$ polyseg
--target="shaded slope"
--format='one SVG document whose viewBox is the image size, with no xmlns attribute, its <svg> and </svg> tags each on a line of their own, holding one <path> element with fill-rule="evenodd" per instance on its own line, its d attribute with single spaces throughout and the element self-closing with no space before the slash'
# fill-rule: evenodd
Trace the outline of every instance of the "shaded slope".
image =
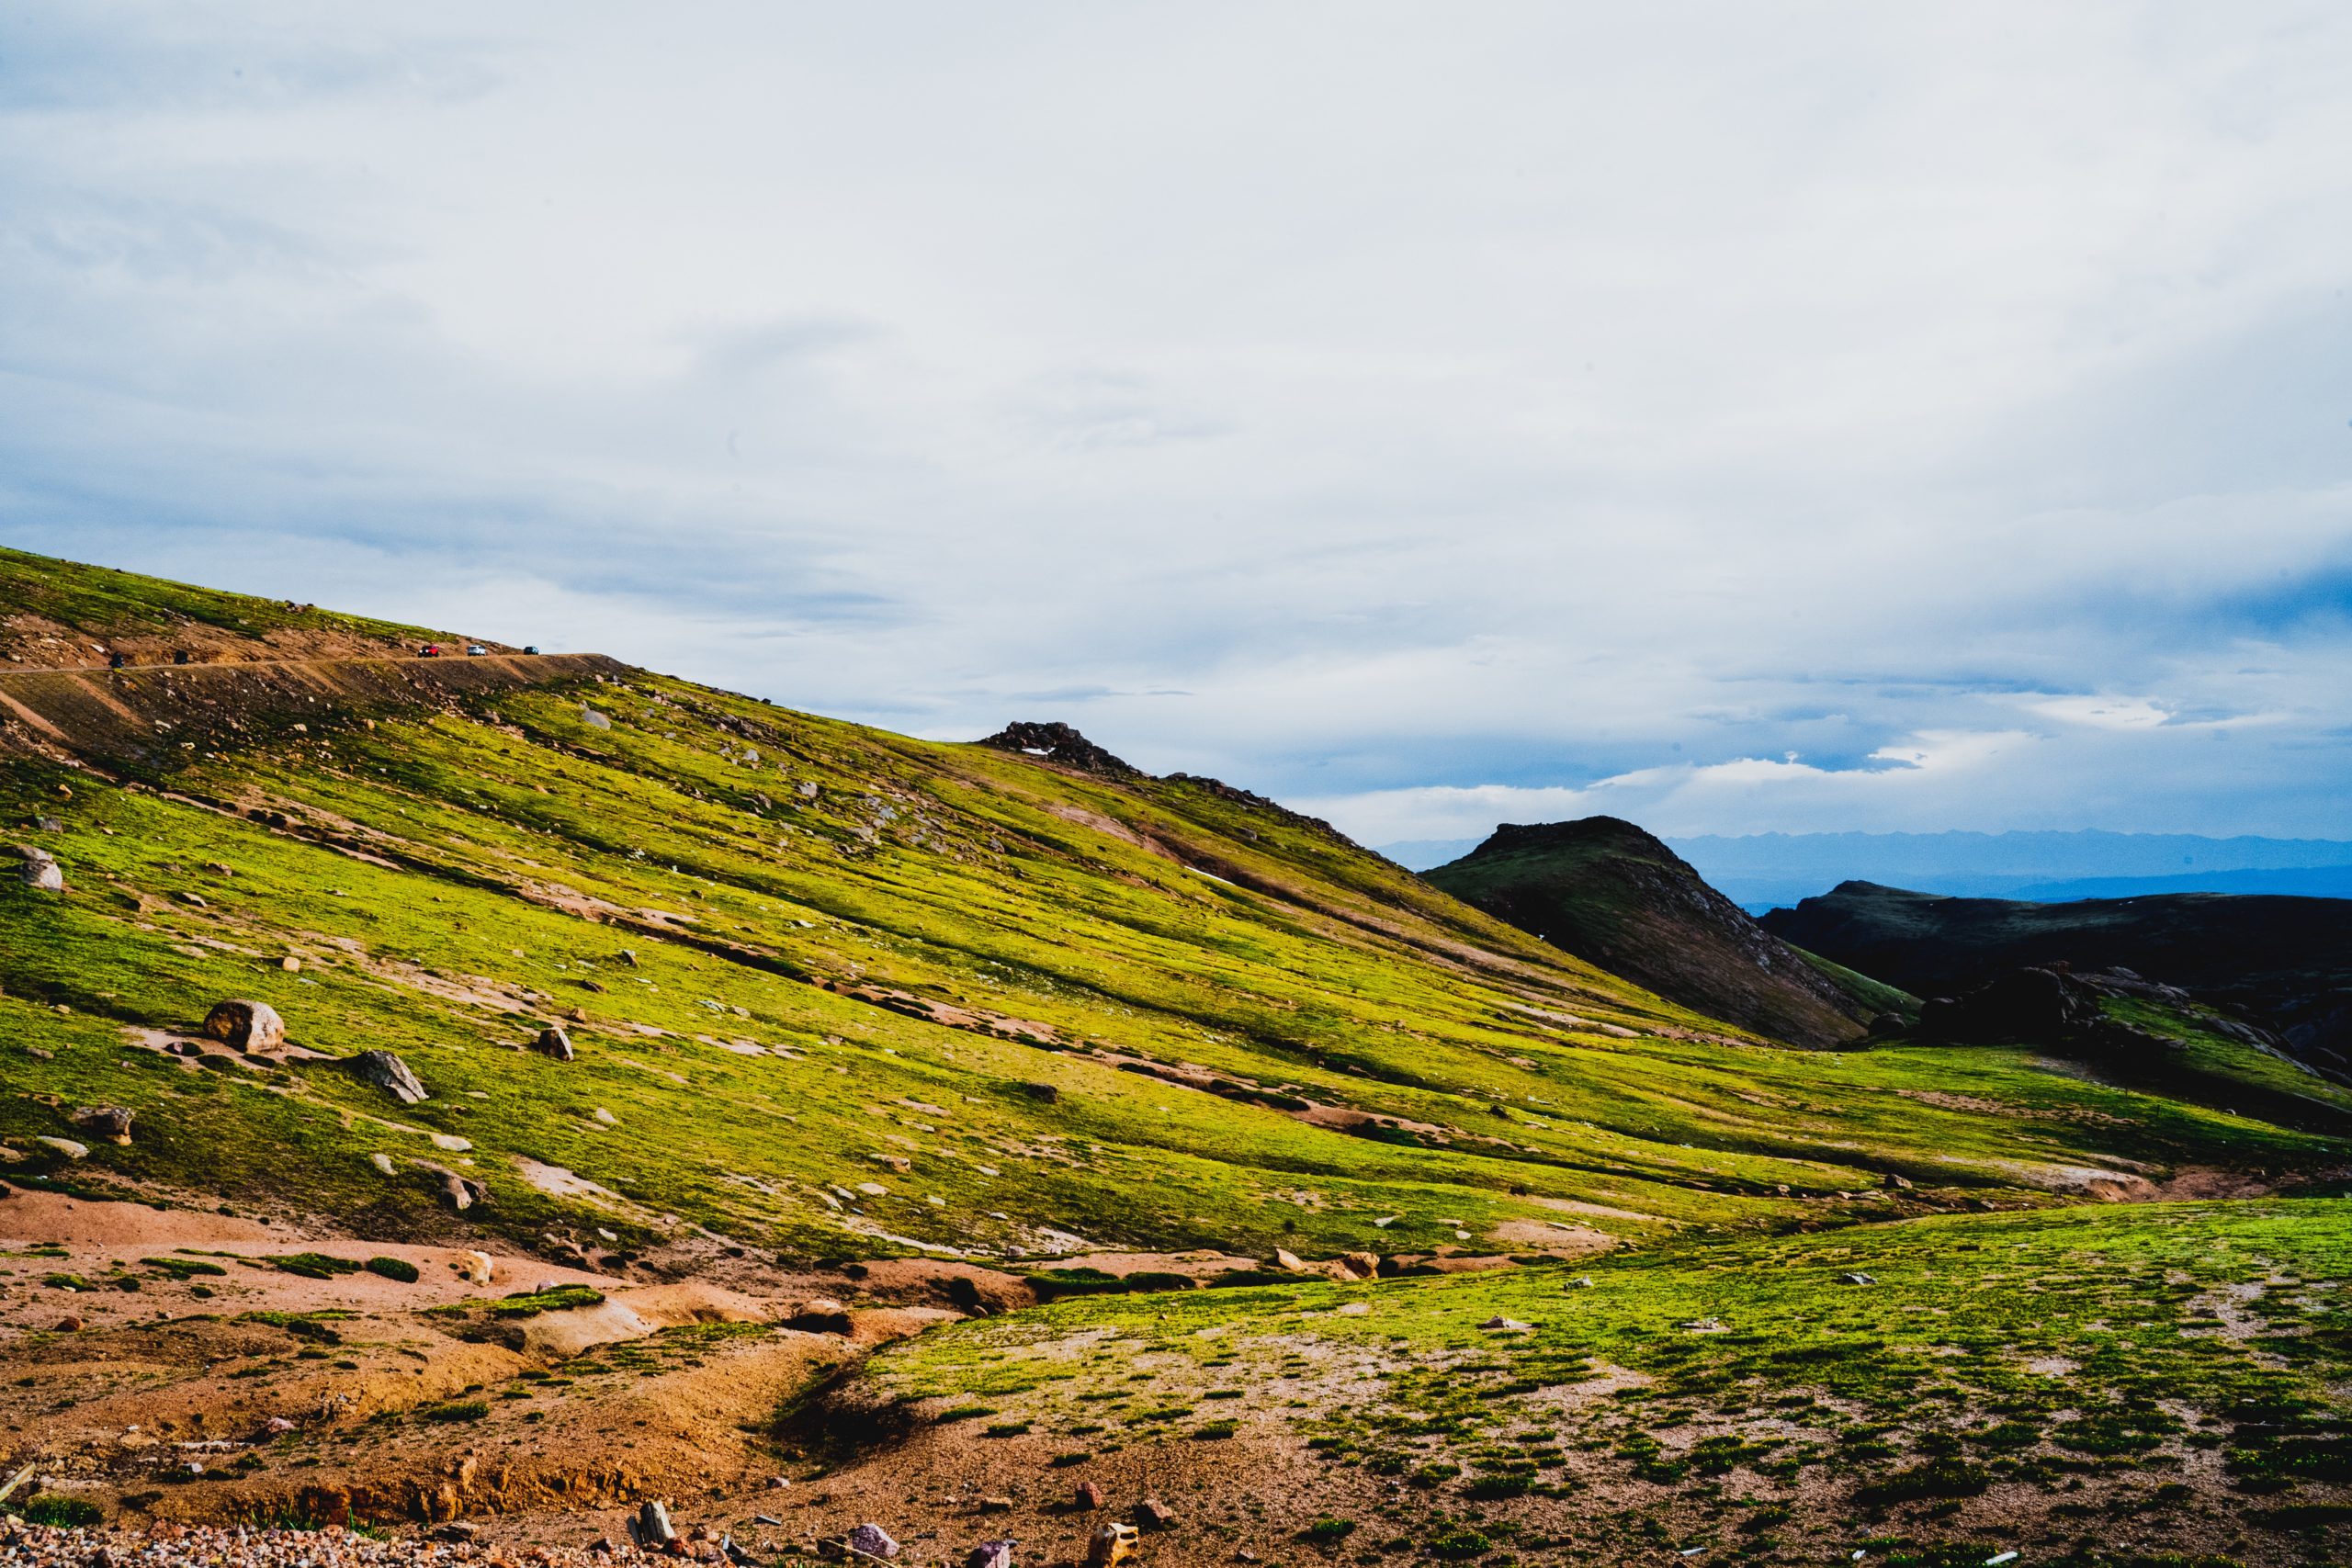
<svg viewBox="0 0 2352 1568">
<path fill-rule="evenodd" d="M 2126 968 L 2226 1006 L 2278 1032 L 2297 1054 L 2339 1071 L 2352 1055 L 2352 901 L 2285 897 L 2187 894 L 2052 904 L 1942 897 L 1849 881 L 1830 893 L 1764 917 L 1764 929 L 1793 942 L 1922 995 L 1944 995 L 1969 988 L 2018 966 L 2061 963 L 2086 969 Z"/>
<path fill-rule="evenodd" d="M 2015 1201 L 2183 1162 L 2298 1167 L 2337 1157 L 2334 1141 L 2040 1071 L 2016 1052 L 1917 1049 L 1824 1055 L 1781 1051 L 1540 943 L 1315 825 L 1214 781 L 1097 776 L 1018 751 L 917 741 L 608 665 L 515 661 L 497 684 L 304 704 L 300 721 L 211 712 L 198 744 L 58 755 L 73 735 L 0 761 L 0 816 L 66 868 L 65 895 L 0 882 L 0 1038 L 11 1042 L 0 1132 L 25 1170 L 107 1171 L 245 1202 L 292 1203 L 371 1234 L 454 1235 L 488 1225 L 537 1248 L 613 1232 L 622 1251 L 703 1227 L 732 1243 L 817 1258 L 918 1249 L 1027 1258 L 1096 1245 L 1338 1251 L 1533 1250 L 1687 1227 L 1784 1226 L 1975 1201 Z M 307 1055 L 255 1060 L 194 1040 L 207 1008 L 227 996 L 271 1002 Z M 128 1107 L 134 1136 L 68 1168 L 39 1138 L 73 1136 L 77 1107 Z M 405 1107 L 346 1068 L 364 1049 L 396 1051 L 432 1094 Z M 437 1167 L 478 1184 L 489 1201 L 451 1215 Z M 548 1023 L 569 1029 L 576 1061 L 526 1048 Z M 0 674 L 0 693 L 44 691 L 54 677 Z M 78 677 L 107 694 L 147 675 Z"/>
<path fill-rule="evenodd" d="M 1710 886 L 1664 843 L 1634 824 L 1605 816 L 1556 824 L 1503 825 L 1471 854 L 1424 874 L 1430 883 L 1570 953 L 1700 1010 L 1774 1038 L 1810 1047 L 1846 1043 L 1861 1036 L 1877 1004 L 1866 1002 L 1773 936 Z"/>
</svg>

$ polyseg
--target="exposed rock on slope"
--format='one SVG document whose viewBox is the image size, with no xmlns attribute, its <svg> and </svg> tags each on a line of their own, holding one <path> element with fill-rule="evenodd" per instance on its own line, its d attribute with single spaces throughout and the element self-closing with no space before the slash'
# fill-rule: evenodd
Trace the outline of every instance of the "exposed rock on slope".
<svg viewBox="0 0 2352 1568">
<path fill-rule="evenodd" d="M 982 739 L 978 744 L 1033 756 L 1085 773 L 1114 780 L 1145 777 L 1139 770 L 1094 743 L 1068 723 L 1015 721 L 998 733 Z"/>
<path fill-rule="evenodd" d="M 1596 817 L 1560 824 L 1503 825 L 1470 855 L 1425 874 L 1426 879 L 1464 900 L 1610 971 L 1626 976 L 1677 1002 L 1778 1039 L 1810 1046 L 1832 1046 L 1861 1038 L 1874 1010 L 1834 983 L 1787 943 L 1768 933 L 1653 835 L 1621 818 Z"/>
</svg>

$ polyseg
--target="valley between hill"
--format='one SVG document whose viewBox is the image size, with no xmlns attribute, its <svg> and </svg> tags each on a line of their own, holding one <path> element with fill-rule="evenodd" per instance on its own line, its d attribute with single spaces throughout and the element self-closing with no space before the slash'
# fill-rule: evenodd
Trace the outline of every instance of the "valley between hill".
<svg viewBox="0 0 2352 1568">
<path fill-rule="evenodd" d="M 2338 1136 L 2248 1113 L 2193 1084 L 2125 1088 L 2024 1043 L 1801 1050 L 1675 1004 L 1473 908 L 1309 819 L 1212 780 L 1142 776 L 1090 748 L 923 743 L 583 657 L 414 660 L 418 632 L 0 551 L 0 815 L 22 847 L 0 899 L 0 1227 L 9 1462 L 111 1517 L 498 1518 L 515 1538 L 579 1546 L 645 1495 L 734 1521 L 764 1555 L 806 1551 L 867 1517 L 940 1533 L 930 1562 L 1011 1523 L 1058 1542 L 1100 1522 L 1064 1505 L 1085 1479 L 1122 1515 L 1153 1492 L 1179 1514 L 1153 1557 L 1615 1561 L 1700 1545 L 1686 1560 L 1819 1561 L 1824 1529 L 1878 1552 L 1969 1551 L 2018 1531 L 2079 1555 L 2077 1537 L 2284 1562 L 2337 1538 L 2347 1482 Z M 234 998 L 283 1017 L 283 1046 L 208 1033 L 207 1014 Z M 104 669 L 118 640 L 151 668 Z"/>
</svg>

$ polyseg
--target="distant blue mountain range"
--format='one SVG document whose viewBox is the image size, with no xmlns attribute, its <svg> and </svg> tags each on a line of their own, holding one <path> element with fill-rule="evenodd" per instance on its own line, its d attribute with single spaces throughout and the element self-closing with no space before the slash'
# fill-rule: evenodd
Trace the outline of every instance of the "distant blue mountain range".
<svg viewBox="0 0 2352 1568">
<path fill-rule="evenodd" d="M 1752 913 L 1793 904 L 1849 880 L 1862 880 L 1926 892 L 2044 902 L 2191 892 L 2352 897 L 2352 841 L 2085 831 L 2060 831 L 1706 836 L 1666 840 L 1712 884 Z M 1408 841 L 1380 846 L 1381 852 L 1411 869 L 1423 870 L 1465 855 L 1480 840 Z"/>
</svg>

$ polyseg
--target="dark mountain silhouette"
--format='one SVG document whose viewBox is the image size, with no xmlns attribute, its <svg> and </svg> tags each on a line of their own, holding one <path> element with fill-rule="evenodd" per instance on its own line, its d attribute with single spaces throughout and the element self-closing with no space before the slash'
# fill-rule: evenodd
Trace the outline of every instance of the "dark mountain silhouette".
<svg viewBox="0 0 2352 1568">
<path fill-rule="evenodd" d="M 1957 995 L 2023 965 L 2064 964 L 2079 970 L 2126 969 L 2222 1005 L 2275 1032 L 2297 1055 L 2333 1071 L 2344 1071 L 2352 1054 L 2352 902 L 2330 898 L 2192 893 L 2048 904 L 1927 894 L 1851 881 L 1831 892 L 1763 917 L 1766 931 L 1924 996 Z"/>
</svg>

